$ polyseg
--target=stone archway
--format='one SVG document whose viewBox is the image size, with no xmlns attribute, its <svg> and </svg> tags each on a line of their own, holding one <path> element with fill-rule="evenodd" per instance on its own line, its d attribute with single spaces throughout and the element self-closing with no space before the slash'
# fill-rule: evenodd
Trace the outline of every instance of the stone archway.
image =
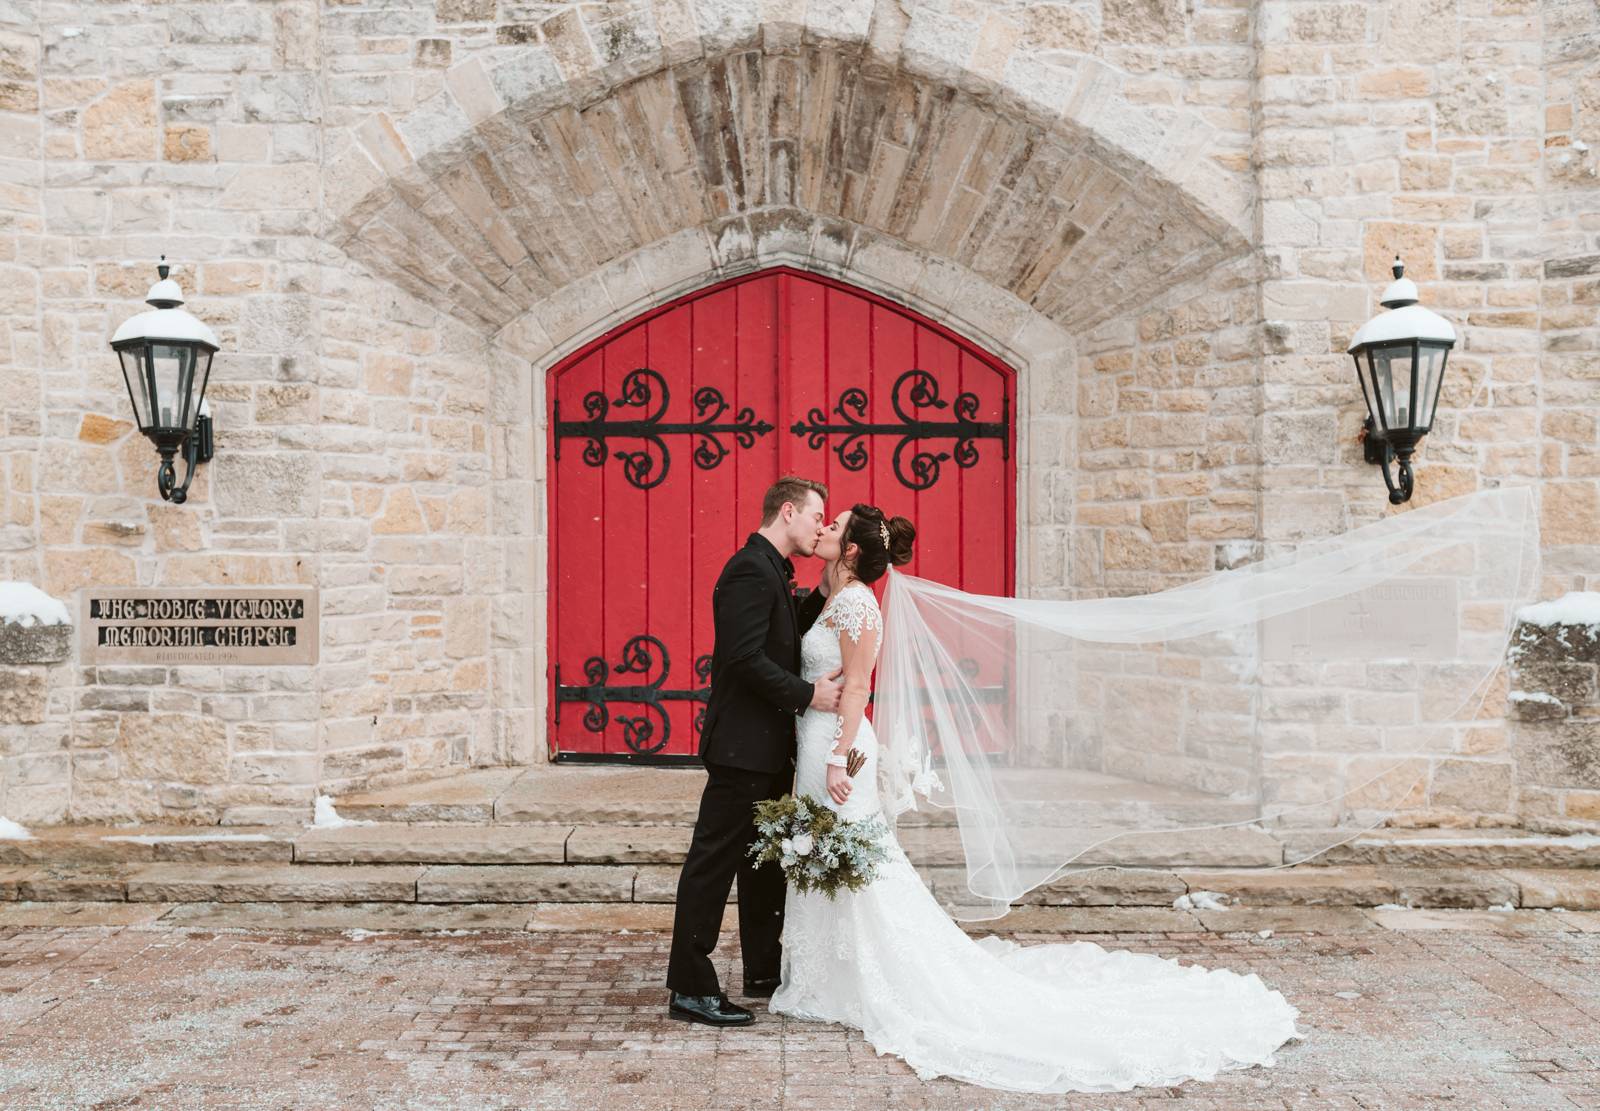
<svg viewBox="0 0 1600 1111">
<path fill-rule="evenodd" d="M 991 73 L 883 22 L 883 7 L 857 3 L 793 24 L 752 22 L 701 33 L 706 22 L 602 44 L 603 59 L 582 43 L 526 45 L 491 65 L 477 57 L 449 72 L 445 90 L 403 118 L 374 114 L 326 164 L 324 237 L 375 273 L 484 335 L 500 435 L 492 499 L 515 565 L 508 592 L 492 599 L 494 740 L 476 762 L 501 762 L 515 735 L 536 735 L 546 715 L 544 639 L 543 371 L 598 334 L 676 296 L 751 270 L 786 264 L 841 279 L 904 304 L 1000 356 L 1018 370 L 1018 589 L 1062 582 L 1072 538 L 1078 373 L 1093 354 L 1082 342 L 1098 330 L 1127 333 L 1140 312 L 1250 255 L 1251 183 L 1194 111 L 1136 104 L 1124 97 L 1124 76 L 1086 56 L 1070 70 L 1015 66 Z"/>
<path fill-rule="evenodd" d="M 587 71 L 532 45 L 489 69 L 476 59 L 451 72 L 446 90 L 404 118 L 369 117 L 325 173 L 331 215 L 323 235 L 396 285 L 490 333 L 530 311 L 551 319 L 595 287 L 626 285 L 632 253 L 688 229 L 703 230 L 714 266 L 729 267 L 757 241 L 786 234 L 798 218 L 863 228 L 975 273 L 1071 331 L 1081 332 L 1248 250 L 1249 183 L 1206 154 L 1214 128 L 1185 110 L 1140 107 L 1120 98 L 1120 75 L 1087 58 L 1072 74 L 1034 83 L 943 66 L 908 48 L 890 57 L 866 37 L 870 20 L 843 37 L 785 36 L 761 26 L 744 42 L 631 42 L 607 66 Z"/>
</svg>

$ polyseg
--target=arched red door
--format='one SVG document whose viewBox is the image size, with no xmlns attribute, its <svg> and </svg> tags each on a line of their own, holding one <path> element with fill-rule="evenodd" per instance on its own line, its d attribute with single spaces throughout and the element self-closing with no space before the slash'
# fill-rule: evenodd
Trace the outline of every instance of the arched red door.
<svg viewBox="0 0 1600 1111">
<path fill-rule="evenodd" d="M 982 593 L 1010 593 L 1014 587 L 1015 469 L 1012 369 L 917 313 L 847 284 L 780 267 L 724 282 L 645 313 L 563 360 L 550 374 L 550 743 L 555 759 L 660 763 L 694 760 L 713 644 L 711 592 L 724 561 L 759 524 L 760 499 L 770 483 L 786 472 L 820 479 L 830 487 L 829 517 L 861 500 L 911 518 L 918 528 L 917 556 L 905 570 Z M 802 587 L 815 585 L 822 564 L 799 558 L 796 576 Z"/>
</svg>

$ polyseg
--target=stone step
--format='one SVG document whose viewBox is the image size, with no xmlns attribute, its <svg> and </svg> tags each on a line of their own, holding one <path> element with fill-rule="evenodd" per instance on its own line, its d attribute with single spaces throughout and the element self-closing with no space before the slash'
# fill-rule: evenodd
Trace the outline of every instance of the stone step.
<svg viewBox="0 0 1600 1111">
<path fill-rule="evenodd" d="M 478 865 L 505 864 L 562 864 L 568 860 L 567 845 L 574 831 L 570 825 L 473 826 L 461 824 L 428 826 L 385 823 L 373 826 L 354 826 L 301 832 L 292 842 L 295 863 L 358 864 L 404 863 Z"/>
<path fill-rule="evenodd" d="M 16 865 L 0 868 L 0 900 L 125 902 L 354 902 L 440 904 L 571 903 L 671 904 L 675 896 L 678 867 L 662 864 L 376 864 L 124 862 L 84 866 Z M 1020 906 L 1134 907 L 1169 908 L 1183 895 L 1201 891 L 1220 893 L 1230 907 L 1374 907 L 1394 905 L 1447 908 L 1531 907 L 1600 910 L 1600 874 L 1581 869 L 1441 869 L 1354 865 L 1287 869 L 1258 868 L 1154 870 L 1098 868 L 1071 873 L 1024 895 Z M 929 867 L 922 874 L 936 894 L 950 904 L 968 901 L 964 868 Z"/>
<path fill-rule="evenodd" d="M 0 865 L 57 862 L 84 865 L 101 863 L 178 861 L 221 862 L 286 862 L 294 858 L 294 838 L 306 830 L 299 828 L 269 827 L 247 829 L 183 826 L 154 826 L 124 827 L 80 825 L 37 828 L 30 840 L 0 840 Z"/>
<path fill-rule="evenodd" d="M 46 864 L 83 868 L 97 865 L 146 863 L 447 864 L 472 865 L 593 864 L 681 864 L 692 831 L 688 825 L 611 823 L 419 824 L 381 822 L 332 828 L 282 827 L 237 828 L 68 826 L 41 828 L 32 840 L 0 840 L 0 866 Z M 1520 830 L 1400 830 L 1371 831 L 1316 857 L 1301 868 L 1360 865 L 1408 868 L 1600 868 L 1600 837 L 1544 835 Z M 1157 868 L 1261 868 L 1286 863 L 1349 833 L 1270 832 L 1254 825 L 1219 829 L 1142 834 L 1093 845 L 1073 864 Z M 902 826 L 897 834 L 913 861 L 927 867 L 958 867 L 964 863 L 959 830 L 951 826 Z M 1053 845 L 1093 844 L 1085 830 L 1036 830 Z"/>
<path fill-rule="evenodd" d="M 667 904 L 595 903 L 482 904 L 249 902 L 206 903 L 50 902 L 0 902 L 0 928 L 136 927 L 143 929 L 226 929 L 340 932 L 355 940 L 369 934 L 392 932 L 449 937 L 478 932 L 667 932 L 672 928 L 673 907 Z M 966 923 L 965 928 L 976 936 L 1002 931 L 1104 936 L 1118 933 L 1231 934 L 1465 930 L 1523 937 L 1570 931 L 1600 933 L 1600 912 L 1529 909 L 1510 911 L 1328 907 L 1238 907 L 1219 912 L 1153 907 L 1081 906 L 1018 906 L 1001 921 Z M 723 934 L 737 933 L 736 909 L 730 906 L 721 921 Z"/>
<path fill-rule="evenodd" d="M 604 765 L 490 769 L 341 796 L 335 800 L 339 814 L 348 819 L 412 823 L 520 824 L 525 823 L 692 825 L 705 781 L 705 770 L 693 767 L 633 767 Z M 995 781 L 1012 799 L 1047 798 L 1051 803 L 1039 807 L 1043 824 L 1053 824 L 1067 814 L 1082 826 L 1147 827 L 1159 817 L 1192 826 L 1248 821 L 1255 813 L 1249 804 L 1185 789 L 1138 782 L 1109 775 L 1057 769 L 1029 770 L 998 768 Z M 954 826 L 956 819 L 952 809 L 926 806 L 901 818 L 904 826 Z"/>
<path fill-rule="evenodd" d="M 528 773 L 527 768 L 491 768 L 410 784 L 339 796 L 335 802 L 340 816 L 349 820 L 371 820 L 409 823 L 426 822 L 459 822 L 486 824 L 495 820 L 495 801 L 512 785 Z"/>
<path fill-rule="evenodd" d="M 1327 850 L 1314 860 L 1318 863 L 1333 865 L 1361 864 L 1424 867 L 1481 866 L 1485 867 L 1600 868 L 1600 835 L 1551 835 L 1516 829 L 1382 829 L 1376 830 Z M 1325 832 L 1282 831 L 1276 836 L 1285 846 L 1285 863 L 1297 861 L 1307 852 L 1338 839 Z"/>
</svg>

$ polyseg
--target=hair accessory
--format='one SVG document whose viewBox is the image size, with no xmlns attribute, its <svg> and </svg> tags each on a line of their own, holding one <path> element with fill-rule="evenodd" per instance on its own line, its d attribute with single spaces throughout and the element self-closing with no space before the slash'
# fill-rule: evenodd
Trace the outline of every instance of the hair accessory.
<svg viewBox="0 0 1600 1111">
<path fill-rule="evenodd" d="M 890 539 L 889 531 L 884 523 L 880 522 L 879 532 L 886 550 L 889 547 Z"/>
</svg>

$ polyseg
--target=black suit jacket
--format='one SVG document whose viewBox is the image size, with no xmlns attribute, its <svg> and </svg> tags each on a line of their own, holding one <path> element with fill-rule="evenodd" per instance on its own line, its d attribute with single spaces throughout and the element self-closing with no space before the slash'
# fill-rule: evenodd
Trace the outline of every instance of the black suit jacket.
<svg viewBox="0 0 1600 1111">
<path fill-rule="evenodd" d="M 820 612 L 826 599 L 816 590 L 797 603 L 790 591 L 792 566 L 760 533 L 753 533 L 723 568 L 713 592 L 714 641 L 709 698 L 698 750 L 704 762 L 761 772 L 780 772 L 791 766 L 795 753 L 796 716 L 809 706 L 814 686 L 800 677 L 800 640 Z"/>
</svg>

